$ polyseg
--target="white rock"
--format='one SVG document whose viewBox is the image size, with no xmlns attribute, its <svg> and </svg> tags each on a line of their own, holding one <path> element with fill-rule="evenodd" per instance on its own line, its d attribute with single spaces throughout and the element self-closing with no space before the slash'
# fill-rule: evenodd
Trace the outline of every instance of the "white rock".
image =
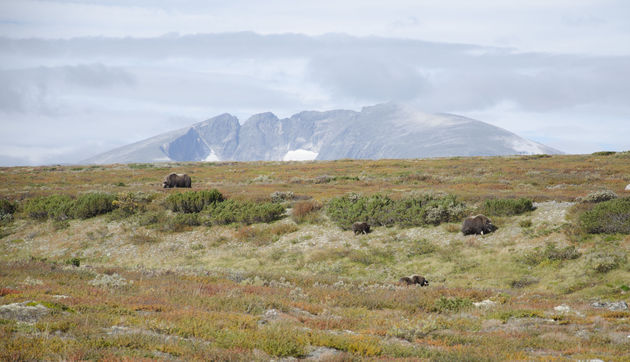
<svg viewBox="0 0 630 362">
<path fill-rule="evenodd" d="M 629 184 L 625 187 L 625 191 L 630 191 L 630 184 Z"/>
<path fill-rule="evenodd" d="M 561 305 L 554 307 L 554 309 L 556 312 L 563 313 L 567 313 L 571 311 L 571 308 L 569 306 L 565 305 Z"/>
<path fill-rule="evenodd" d="M 496 305 L 496 302 L 487 299 L 480 302 L 475 302 L 472 304 L 476 307 L 481 308 L 488 308 L 492 307 Z"/>
</svg>

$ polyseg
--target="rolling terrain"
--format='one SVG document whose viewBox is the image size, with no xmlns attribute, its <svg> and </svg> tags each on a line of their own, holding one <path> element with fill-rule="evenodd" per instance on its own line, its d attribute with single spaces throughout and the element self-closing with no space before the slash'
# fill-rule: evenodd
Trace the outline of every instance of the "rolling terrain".
<svg viewBox="0 0 630 362">
<path fill-rule="evenodd" d="M 2 218 L 0 233 L 0 360 L 162 359 L 177 360 L 268 360 L 289 357 L 314 360 L 350 360 L 360 358 L 400 358 L 435 360 L 574 360 L 579 359 L 628 360 L 630 345 L 630 284 L 630 236 L 626 233 L 592 233 L 585 229 L 581 216 L 601 204 L 595 195 L 630 196 L 630 152 L 586 155 L 538 155 L 390 160 L 351 160 L 295 162 L 196 162 L 0 168 L 0 197 L 17 206 Z M 372 199 L 390 205 L 416 199 L 457 200 L 434 208 L 448 214 L 430 225 L 395 219 L 390 226 L 373 225 L 371 234 L 357 236 L 343 227 L 333 209 L 344 201 L 378 196 Z M 96 192 L 114 197 L 113 208 L 96 215 L 65 215 L 35 219 L 33 200 L 77 200 Z M 495 200 L 533 200 L 533 209 L 490 216 L 499 229 L 491 234 L 463 236 L 460 217 L 488 211 L 488 201 Z M 196 213 L 173 212 L 170 203 L 191 191 L 198 195 L 215 188 L 225 200 Z M 187 173 L 193 178 L 192 190 L 160 188 L 162 178 L 170 172 Z M 399 285 L 398 278 L 413 274 L 424 275 L 431 283 L 425 287 Z M 280 206 L 284 213 L 267 219 L 238 214 L 239 208 L 271 212 Z M 236 219 L 228 219 L 229 209 L 216 206 L 232 202 Z"/>
</svg>

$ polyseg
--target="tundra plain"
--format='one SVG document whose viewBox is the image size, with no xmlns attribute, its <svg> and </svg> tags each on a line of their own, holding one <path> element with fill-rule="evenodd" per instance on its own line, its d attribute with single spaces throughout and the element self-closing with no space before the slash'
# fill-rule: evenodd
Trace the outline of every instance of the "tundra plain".
<svg viewBox="0 0 630 362">
<path fill-rule="evenodd" d="M 630 152 L 575 155 L 450 158 L 407 160 L 346 160 L 319 162 L 221 162 L 0 168 L 0 197 L 14 203 L 16 210 L 1 221 L 0 237 L 0 360 L 266 360 L 277 359 L 344 360 L 367 359 L 484 360 L 630 360 L 630 312 L 625 304 L 630 298 L 630 236 L 623 233 L 588 233 L 580 223 L 580 215 L 596 206 L 582 201 L 589 195 L 607 189 L 622 198 L 630 196 Z M 461 235 L 461 220 L 422 226 L 375 226 L 364 236 L 340 228 L 326 211 L 331 200 L 351 193 L 368 196 L 380 193 L 396 200 L 415 195 L 453 195 L 465 205 L 467 216 L 477 213 L 488 199 L 532 199 L 535 209 L 514 215 L 490 217 L 499 230 L 486 235 Z M 237 222 L 208 225 L 165 208 L 167 197 L 190 189 L 161 189 L 162 179 L 171 172 L 186 173 L 192 177 L 192 191 L 217 189 L 226 199 L 255 203 L 276 202 L 284 207 L 286 214 L 273 222 Z M 74 197 L 93 192 L 116 195 L 118 209 L 90 218 L 32 219 L 24 209 L 29 200 L 54 195 Z M 427 287 L 398 285 L 399 277 L 421 274 L 431 282 Z"/>
</svg>

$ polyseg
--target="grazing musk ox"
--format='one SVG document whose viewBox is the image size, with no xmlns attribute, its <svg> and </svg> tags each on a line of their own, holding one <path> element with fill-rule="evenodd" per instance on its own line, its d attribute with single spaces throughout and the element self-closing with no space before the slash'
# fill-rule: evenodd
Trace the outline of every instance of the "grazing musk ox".
<svg viewBox="0 0 630 362">
<path fill-rule="evenodd" d="M 370 232 L 370 226 L 368 223 L 364 222 L 356 222 L 352 225 L 352 229 L 355 235 L 362 233 L 362 234 L 366 234 Z"/>
<path fill-rule="evenodd" d="M 492 224 L 491 220 L 487 217 L 483 215 L 478 215 L 472 216 L 466 218 L 463 222 L 461 231 L 464 235 L 479 234 L 484 235 L 482 234 L 490 233 L 498 229 L 496 226 Z"/>
<path fill-rule="evenodd" d="M 169 188 L 178 187 L 191 188 L 191 178 L 185 174 L 180 174 L 172 173 L 165 177 L 163 184 L 163 188 Z"/>
<path fill-rule="evenodd" d="M 423 286 L 428 286 L 429 284 L 428 279 L 427 281 L 425 277 L 418 275 L 411 275 L 413 276 L 406 277 L 406 276 L 399 279 L 399 283 L 407 285 L 411 285 L 418 284 L 422 287 Z"/>
</svg>

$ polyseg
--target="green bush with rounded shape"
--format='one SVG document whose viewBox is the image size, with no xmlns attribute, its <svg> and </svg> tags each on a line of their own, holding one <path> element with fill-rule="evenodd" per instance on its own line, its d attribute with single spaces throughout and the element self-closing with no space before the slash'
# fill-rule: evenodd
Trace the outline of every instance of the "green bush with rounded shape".
<svg viewBox="0 0 630 362">
<path fill-rule="evenodd" d="M 68 195 L 50 195 L 52 196 L 38 197 L 27 201 L 24 206 L 24 211 L 28 217 L 39 220 L 45 220 L 49 218 L 52 218 L 56 220 L 64 220 L 73 217 L 73 213 L 74 201 Z"/>
<path fill-rule="evenodd" d="M 197 213 L 203 210 L 207 206 L 216 203 L 222 202 L 224 199 L 222 194 L 216 189 L 211 190 L 195 191 L 190 191 L 179 193 L 174 193 L 168 196 L 165 201 L 165 207 L 175 212 L 192 213 Z"/>
<path fill-rule="evenodd" d="M 532 200 L 524 198 L 518 199 L 491 199 L 484 202 L 482 206 L 482 213 L 488 216 L 512 216 L 535 210 Z"/>
<path fill-rule="evenodd" d="M 595 234 L 600 233 L 611 234 L 615 233 L 630 234 L 630 197 L 625 197 L 602 202 L 595 205 L 592 209 L 585 212 L 579 217 L 580 226 L 589 233 Z"/>
<path fill-rule="evenodd" d="M 116 198 L 113 194 L 97 192 L 95 193 L 89 193 L 80 195 L 74 202 L 73 217 L 84 219 L 111 212 L 114 208 L 114 201 Z"/>
<path fill-rule="evenodd" d="M 280 204 L 268 202 L 262 202 L 240 201 L 231 199 L 223 202 L 210 204 L 206 207 L 202 213 L 206 224 L 213 225 L 223 225 L 237 222 L 245 224 L 262 223 L 266 223 L 281 219 L 286 209 Z"/>
</svg>

